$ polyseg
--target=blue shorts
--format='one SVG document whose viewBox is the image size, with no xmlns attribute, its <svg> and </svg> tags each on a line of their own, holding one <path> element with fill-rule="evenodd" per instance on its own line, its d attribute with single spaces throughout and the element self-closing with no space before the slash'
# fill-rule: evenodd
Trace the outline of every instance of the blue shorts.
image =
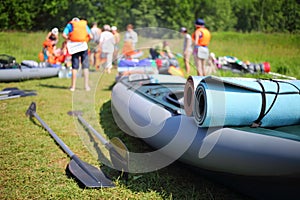
<svg viewBox="0 0 300 200">
<path fill-rule="evenodd" d="M 79 69 L 79 60 L 81 59 L 82 68 L 85 69 L 85 68 L 89 68 L 89 61 L 88 54 L 88 50 L 80 52 L 79 52 L 72 55 L 72 69 Z"/>
</svg>

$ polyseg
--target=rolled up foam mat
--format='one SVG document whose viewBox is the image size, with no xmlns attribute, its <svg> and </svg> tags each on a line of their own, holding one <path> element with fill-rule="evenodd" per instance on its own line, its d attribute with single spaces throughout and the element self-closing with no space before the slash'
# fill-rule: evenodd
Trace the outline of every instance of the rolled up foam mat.
<svg viewBox="0 0 300 200">
<path fill-rule="evenodd" d="M 192 116 L 193 114 L 194 101 L 195 91 L 200 81 L 206 77 L 200 76 L 189 76 L 187 79 L 185 86 L 184 93 L 184 106 L 185 114 L 188 116 Z"/>
<path fill-rule="evenodd" d="M 196 124 L 201 127 L 230 126 L 250 126 L 254 127 L 258 126 L 265 127 L 275 127 L 300 124 L 300 80 L 261 80 L 242 78 L 244 79 L 234 78 L 221 78 L 210 76 L 202 79 L 199 83 L 196 89 L 194 99 L 194 106 L 193 113 Z"/>
</svg>

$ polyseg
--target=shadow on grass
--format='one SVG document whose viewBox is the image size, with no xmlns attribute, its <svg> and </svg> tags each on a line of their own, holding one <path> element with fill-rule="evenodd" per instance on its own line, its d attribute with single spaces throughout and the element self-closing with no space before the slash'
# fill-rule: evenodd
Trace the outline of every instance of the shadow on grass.
<svg viewBox="0 0 300 200">
<path fill-rule="evenodd" d="M 108 163 L 110 163 L 110 159 L 109 161 L 107 158 L 99 146 L 103 146 L 103 144 L 98 142 L 99 140 L 96 141 L 94 137 L 93 138 L 93 133 L 86 127 L 78 120 L 80 124 L 81 124 L 88 135 L 90 142 L 92 142 L 94 148 L 97 153 L 98 158 L 97 159 L 99 162 Z M 116 175 L 110 167 L 105 165 L 101 165 L 103 163 L 100 163 L 100 166 L 99 166 L 103 171 L 107 177 L 111 179 L 111 178 L 116 176 Z"/>
<path fill-rule="evenodd" d="M 44 87 L 55 89 L 62 89 L 65 90 L 70 88 L 66 86 L 53 85 L 47 84 L 46 84 L 39 84 L 39 86 Z"/>
<path fill-rule="evenodd" d="M 29 119 L 34 125 L 38 126 L 44 130 L 47 130 L 39 123 L 37 123 L 35 119 L 33 119 L 35 118 L 30 116 L 28 117 Z"/>
</svg>

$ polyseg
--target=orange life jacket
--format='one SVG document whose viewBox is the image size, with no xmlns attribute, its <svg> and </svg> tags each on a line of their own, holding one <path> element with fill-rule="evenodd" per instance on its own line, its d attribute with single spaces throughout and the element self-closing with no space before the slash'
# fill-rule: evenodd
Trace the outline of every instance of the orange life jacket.
<svg viewBox="0 0 300 200">
<path fill-rule="evenodd" d="M 80 42 L 89 41 L 89 36 L 87 30 L 86 31 L 87 21 L 85 20 L 81 20 L 79 21 L 71 21 L 70 24 L 72 24 L 73 31 L 69 33 L 69 39 L 74 42 Z"/>
<path fill-rule="evenodd" d="M 201 32 L 200 37 L 198 40 L 198 44 L 195 45 L 202 46 L 208 46 L 209 43 L 211 38 L 211 34 L 207 28 L 203 27 L 198 27 L 200 28 L 197 28 L 195 32 L 192 35 L 193 42 L 194 41 L 196 41 L 195 37 L 195 33 L 197 32 Z"/>
<path fill-rule="evenodd" d="M 39 52 L 38 57 L 40 61 L 45 62 L 43 61 L 53 64 L 53 60 L 52 62 L 54 56 L 53 55 L 53 45 L 51 41 L 51 40 L 48 39 L 43 42 L 43 46 L 42 51 Z"/>
</svg>

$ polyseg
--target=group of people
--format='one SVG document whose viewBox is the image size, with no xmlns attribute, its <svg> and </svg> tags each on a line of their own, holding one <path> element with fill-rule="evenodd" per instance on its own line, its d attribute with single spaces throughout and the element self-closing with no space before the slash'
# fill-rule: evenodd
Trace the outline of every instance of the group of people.
<svg viewBox="0 0 300 200">
<path fill-rule="evenodd" d="M 112 66 L 113 61 L 117 59 L 117 57 L 119 49 L 120 35 L 117 30 L 117 26 L 111 26 L 107 24 L 105 24 L 101 30 L 98 26 L 97 23 L 93 23 L 91 30 L 92 36 L 93 34 L 93 39 L 91 39 L 89 44 L 90 46 L 90 64 L 98 69 L 101 67 L 99 66 L 104 66 L 105 70 L 109 73 L 110 73 Z"/>
<path fill-rule="evenodd" d="M 190 59 L 191 55 L 193 55 L 198 77 L 199 76 L 204 76 L 214 71 L 214 69 L 207 70 L 205 64 L 208 59 L 210 54 L 209 51 L 208 46 L 210 42 L 211 38 L 211 34 L 209 30 L 205 27 L 205 23 L 203 19 L 199 18 L 196 19 L 194 24 L 195 26 L 195 31 L 190 35 L 186 27 L 181 27 L 180 32 L 184 35 L 183 50 L 183 55 L 186 72 L 188 74 L 190 74 Z M 154 45 L 149 49 L 150 57 L 153 59 L 163 58 L 172 59 L 175 57 L 171 51 L 167 41 L 162 42 Z"/>
<path fill-rule="evenodd" d="M 67 24 L 63 32 L 63 37 L 67 42 L 68 51 L 72 56 L 72 81 L 70 89 L 71 91 L 75 91 L 76 81 L 76 74 L 79 67 L 79 62 L 81 62 L 84 78 L 85 88 L 88 92 L 90 88 L 88 84 L 89 68 L 90 64 L 98 68 L 103 67 L 107 73 L 110 73 L 112 68 L 113 62 L 117 60 L 118 53 L 119 49 L 120 35 L 117 30 L 117 26 L 112 26 L 105 24 L 102 29 L 98 28 L 97 22 L 93 24 L 92 28 L 89 28 L 86 20 L 80 20 L 77 18 L 73 18 L 71 22 Z M 126 31 L 124 41 L 130 41 L 134 46 L 137 41 L 137 34 L 133 30 L 133 26 L 129 24 Z M 90 46 L 90 55 L 89 53 L 88 43 Z M 74 48 L 74 51 L 71 49 Z"/>
<path fill-rule="evenodd" d="M 199 18 L 195 21 L 194 26 L 195 24 L 195 30 L 192 35 L 190 35 L 185 27 L 182 27 L 180 31 L 184 36 L 183 55 L 185 67 L 188 74 L 190 73 L 190 59 L 191 55 L 193 55 L 196 68 L 198 77 L 199 76 L 203 76 L 207 75 L 206 72 L 205 63 L 206 61 L 209 57 L 209 51 L 208 46 L 210 42 L 211 38 L 211 34 L 209 30 L 205 27 L 205 20 Z"/>
<path fill-rule="evenodd" d="M 110 27 L 108 24 L 104 25 L 102 30 L 94 24 L 91 30 L 95 39 L 91 40 L 91 44 L 93 47 L 91 51 L 91 64 L 97 68 L 102 66 L 106 72 L 110 73 L 113 63 L 117 63 L 120 48 L 119 44 L 121 39 L 120 35 L 117 30 L 117 27 L 115 26 Z M 135 49 L 136 44 L 138 41 L 138 37 L 137 33 L 133 29 L 133 25 L 128 23 L 124 37 L 124 45 L 126 52 L 123 49 L 122 55 L 129 55 L 129 53 Z M 128 47 L 128 49 L 125 48 Z"/>
<path fill-rule="evenodd" d="M 90 90 L 89 83 L 89 66 L 92 65 L 97 68 L 102 67 L 110 74 L 113 62 L 117 60 L 119 49 L 120 35 L 117 30 L 117 26 L 104 25 L 102 29 L 98 28 L 97 23 L 93 23 L 92 28 L 89 27 L 87 21 L 76 17 L 74 17 L 65 27 L 61 36 L 66 40 L 62 44 L 61 48 L 56 48 L 59 38 L 59 33 L 58 28 L 54 28 L 49 32 L 43 45 L 43 51 L 39 54 L 40 60 L 46 61 L 52 64 L 69 63 L 72 67 L 72 78 L 70 90 L 75 92 L 77 74 L 80 64 L 83 70 L 85 88 L 88 92 Z M 208 47 L 211 37 L 210 31 L 205 27 L 205 23 L 203 19 L 197 19 L 195 22 L 195 31 L 191 36 L 188 32 L 186 28 L 182 27 L 180 31 L 184 36 L 184 47 L 183 54 L 186 71 L 189 75 L 190 71 L 190 57 L 193 53 L 198 76 L 206 76 L 205 62 L 208 58 L 209 52 Z M 138 41 L 138 35 L 133 29 L 133 25 L 129 24 L 124 36 L 124 46 L 130 46 L 129 49 L 134 50 Z M 157 58 L 162 53 L 170 58 L 174 58 L 174 56 L 169 48 L 168 43 L 165 41 L 155 47 L 150 49 L 150 53 L 153 59 Z M 121 53 L 124 55 L 130 51 Z"/>
<path fill-rule="evenodd" d="M 94 23 L 90 29 L 86 20 L 75 17 L 65 26 L 61 36 L 66 40 L 62 44 L 62 48 L 57 48 L 59 37 L 59 30 L 55 27 L 48 33 L 44 42 L 42 50 L 39 54 L 40 61 L 44 61 L 53 64 L 65 64 L 67 67 L 72 66 L 72 71 L 70 91 L 75 91 L 77 74 L 80 64 L 83 71 L 85 90 L 90 91 L 89 82 L 89 66 L 91 65 L 97 68 L 103 67 L 107 73 L 110 73 L 113 63 L 118 59 L 119 49 L 120 35 L 117 30 L 117 26 L 112 26 L 105 24 L 102 29 L 98 27 L 97 23 Z M 134 48 L 138 40 L 137 34 L 133 29 L 133 24 L 127 25 L 127 30 L 124 37 L 124 42 L 129 43 Z"/>
</svg>

